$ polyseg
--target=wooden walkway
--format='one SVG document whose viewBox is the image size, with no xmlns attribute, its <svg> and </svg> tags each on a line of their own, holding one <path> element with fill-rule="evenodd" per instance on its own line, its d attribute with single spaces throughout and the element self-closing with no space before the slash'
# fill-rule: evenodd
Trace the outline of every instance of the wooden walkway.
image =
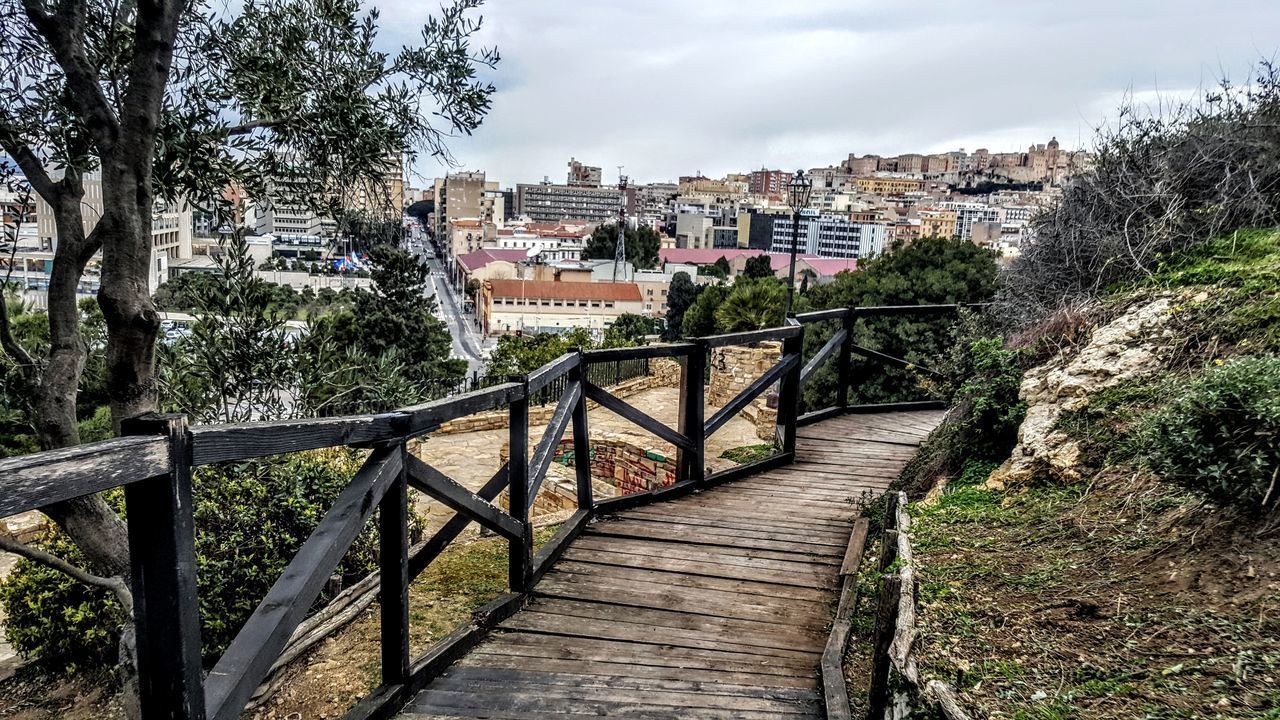
<svg viewBox="0 0 1280 720">
<path fill-rule="evenodd" d="M 408 720 L 449 717 L 526 719 L 582 715 L 633 718 L 823 718 L 817 669 L 832 615 L 838 574 L 859 501 L 883 493 L 943 413 L 916 411 L 842 416 L 799 428 L 796 463 L 684 498 L 628 510 L 589 526 L 534 589 L 532 600 L 410 702 L 399 717 Z"/>
</svg>

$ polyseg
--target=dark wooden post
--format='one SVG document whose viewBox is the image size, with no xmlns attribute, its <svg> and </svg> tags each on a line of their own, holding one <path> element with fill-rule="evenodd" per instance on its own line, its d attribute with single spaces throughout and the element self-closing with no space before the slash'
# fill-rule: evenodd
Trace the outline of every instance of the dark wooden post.
<svg viewBox="0 0 1280 720">
<path fill-rule="evenodd" d="M 849 391 L 852 378 L 852 349 L 854 342 L 854 326 L 855 322 L 853 307 L 847 308 L 842 319 L 842 326 L 846 333 L 844 341 L 841 345 L 837 371 L 838 375 L 837 406 L 843 409 L 847 408 L 849 404 Z"/>
<path fill-rule="evenodd" d="M 525 592 L 530 586 L 532 562 L 532 532 L 529 520 L 529 472 L 528 468 L 529 426 L 529 403 L 527 378 L 523 376 L 513 376 L 509 380 L 523 384 L 523 389 L 519 397 L 511 401 L 509 408 L 509 462 L 508 511 L 522 526 L 522 538 L 509 541 L 509 586 L 512 591 Z"/>
<path fill-rule="evenodd" d="M 383 686 L 402 684 L 408 679 L 410 668 L 409 642 L 408 511 L 406 462 L 402 462 L 402 468 L 395 481 L 388 489 L 379 504 L 380 580 L 381 585 L 380 614 L 382 681 Z M 401 453 L 408 455 L 407 444 L 401 443 Z"/>
<path fill-rule="evenodd" d="M 678 431 L 690 439 L 694 447 L 692 451 L 679 450 L 677 454 L 677 467 L 680 473 L 679 481 L 691 480 L 700 485 L 705 478 L 704 391 L 704 378 L 706 369 L 708 346 L 701 339 L 692 339 L 693 346 L 685 360 L 682 376 L 682 389 L 679 408 Z"/>
<path fill-rule="evenodd" d="M 140 710 L 143 720 L 204 720 L 205 714 L 197 593 L 191 468 L 192 458 L 191 440 L 185 416 L 150 414 L 122 421 L 123 435 L 168 435 L 170 473 L 124 486 L 127 511 L 135 621 Z"/>
<path fill-rule="evenodd" d="M 877 605 L 873 639 L 873 664 L 868 699 L 868 718 L 883 718 L 888 705 L 889 695 L 889 683 L 891 664 L 890 649 L 896 629 L 897 608 L 901 590 L 901 579 L 897 574 L 884 576 L 881 584 Z"/>
<path fill-rule="evenodd" d="M 583 392 L 573 410 L 572 424 L 575 472 L 578 508 L 590 512 L 594 508 L 587 401 L 586 396 Z M 579 360 L 578 364 L 569 374 L 570 381 L 585 382 L 587 374 L 586 358 L 580 349 L 578 353 Z"/>
<path fill-rule="evenodd" d="M 780 382 L 777 422 L 781 430 L 781 452 L 786 453 L 795 453 L 797 422 L 800 403 L 800 383 L 801 363 L 797 362 L 783 376 Z M 781 351 L 784 358 L 790 355 L 800 356 L 803 349 L 803 325 L 800 334 L 783 340 Z"/>
</svg>

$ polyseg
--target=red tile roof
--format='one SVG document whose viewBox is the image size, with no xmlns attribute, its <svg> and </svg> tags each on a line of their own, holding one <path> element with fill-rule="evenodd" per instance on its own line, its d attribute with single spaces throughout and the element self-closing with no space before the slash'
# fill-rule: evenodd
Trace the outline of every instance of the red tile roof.
<svg viewBox="0 0 1280 720">
<path fill-rule="evenodd" d="M 817 273 L 821 277 L 830 277 L 844 271 L 857 271 L 857 259 L 827 258 L 804 258 L 804 262 Z"/>
<path fill-rule="evenodd" d="M 456 261 L 467 270 L 473 271 L 483 267 L 492 262 L 496 261 L 519 262 L 527 257 L 525 249 L 510 249 L 490 248 L 459 255 Z"/>
<path fill-rule="evenodd" d="M 505 298 L 525 298 L 581 300 L 624 301 L 640 302 L 642 298 L 639 287 L 633 283 L 526 281 L 509 279 L 489 280 L 493 296 Z"/>
</svg>

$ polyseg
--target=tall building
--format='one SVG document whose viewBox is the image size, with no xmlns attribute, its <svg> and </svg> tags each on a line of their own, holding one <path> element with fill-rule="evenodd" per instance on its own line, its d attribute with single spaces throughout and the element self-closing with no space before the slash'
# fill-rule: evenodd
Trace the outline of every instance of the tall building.
<svg viewBox="0 0 1280 720">
<path fill-rule="evenodd" d="M 657 230 L 664 227 L 668 215 L 670 203 L 678 195 L 678 186 L 674 183 L 651 183 L 637 186 L 635 190 L 635 202 L 638 221 Z"/>
<path fill-rule="evenodd" d="M 435 217 L 435 230 L 437 237 L 448 237 L 450 221 L 462 219 L 477 220 L 482 222 L 499 223 L 505 219 L 506 209 L 503 194 L 496 181 L 488 181 L 484 171 L 466 171 L 448 174 L 444 179 L 436 178 L 434 185 Z"/>
<path fill-rule="evenodd" d="M 789 173 L 782 170 L 771 170 L 763 169 L 748 174 L 748 192 L 754 195 L 775 196 L 786 196 L 789 180 Z"/>
<path fill-rule="evenodd" d="M 538 184 L 518 184 L 516 190 L 516 214 L 523 215 L 536 222 L 557 222 L 564 219 L 574 219 L 597 223 L 616 220 L 622 197 L 620 189 L 613 187 L 588 187 L 542 183 Z M 635 187 L 628 187 L 627 192 L 628 215 L 635 215 Z"/>
<path fill-rule="evenodd" d="M 588 166 L 578 162 L 575 158 L 571 158 L 568 164 L 567 184 L 571 186 L 590 187 L 600 187 L 602 180 L 601 167 Z"/>
<path fill-rule="evenodd" d="M 796 252 L 828 258 L 862 258 L 883 253 L 887 226 L 877 223 L 855 223 L 845 216 L 806 214 L 800 216 L 799 244 Z M 791 216 L 778 216 L 773 222 L 772 253 L 791 252 L 793 223 Z"/>
</svg>

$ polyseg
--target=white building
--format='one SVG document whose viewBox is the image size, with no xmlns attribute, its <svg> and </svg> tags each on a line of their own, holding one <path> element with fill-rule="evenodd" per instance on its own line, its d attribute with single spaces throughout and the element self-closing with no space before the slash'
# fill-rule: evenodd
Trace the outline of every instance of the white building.
<svg viewBox="0 0 1280 720">
<path fill-rule="evenodd" d="M 884 224 L 854 222 L 843 216 L 831 215 L 819 215 L 808 210 L 800 219 L 799 246 L 796 252 L 828 258 L 863 258 L 880 254 L 884 251 L 887 228 Z M 791 252 L 793 226 L 791 217 L 780 216 L 774 220 L 771 251 L 775 253 Z"/>
<path fill-rule="evenodd" d="M 983 203 L 946 201 L 939 203 L 937 207 L 955 212 L 957 216 L 956 235 L 961 238 L 968 240 L 972 238 L 973 228 L 976 223 L 1001 223 L 1001 214 L 999 209 L 991 207 Z"/>
</svg>

